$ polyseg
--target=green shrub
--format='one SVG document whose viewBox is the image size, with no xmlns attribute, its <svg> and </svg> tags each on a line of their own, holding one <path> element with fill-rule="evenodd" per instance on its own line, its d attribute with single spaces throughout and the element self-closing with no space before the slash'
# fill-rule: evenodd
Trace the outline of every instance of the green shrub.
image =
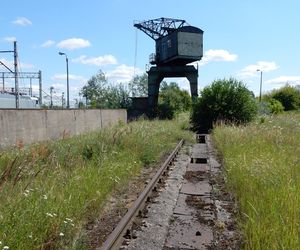
<svg viewBox="0 0 300 250">
<path fill-rule="evenodd" d="M 212 83 L 211 86 L 205 87 L 202 91 L 199 98 L 193 106 L 191 117 L 192 129 L 201 133 L 205 133 L 212 128 L 214 123 L 218 121 L 223 121 L 238 124 L 242 124 L 250 122 L 255 116 L 257 112 L 257 106 L 254 98 L 251 92 L 246 87 L 243 82 L 242 82 L 232 78 L 229 79 L 217 80 Z"/>
<path fill-rule="evenodd" d="M 158 104 L 157 111 L 157 117 L 160 119 L 168 119 L 170 120 L 174 118 L 176 110 L 174 106 L 167 102 L 161 102 Z"/>
<path fill-rule="evenodd" d="M 270 97 L 279 101 L 280 101 L 283 106 L 285 111 L 291 110 L 295 110 L 300 108 L 300 91 L 296 88 L 288 85 L 276 90 L 272 91 L 270 95 L 272 96 Z"/>
<path fill-rule="evenodd" d="M 281 102 L 275 99 L 271 98 L 268 102 L 268 106 L 272 114 L 278 114 L 283 112 L 284 110 L 284 108 Z"/>
</svg>

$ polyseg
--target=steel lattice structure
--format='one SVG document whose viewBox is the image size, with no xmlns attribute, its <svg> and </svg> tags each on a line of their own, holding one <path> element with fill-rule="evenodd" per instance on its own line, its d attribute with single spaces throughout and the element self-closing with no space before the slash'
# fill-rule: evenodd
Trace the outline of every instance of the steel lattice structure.
<svg viewBox="0 0 300 250">
<path fill-rule="evenodd" d="M 168 18 L 160 18 L 156 19 L 135 23 L 134 26 L 142 31 L 150 37 L 155 40 L 156 40 L 167 35 L 171 33 L 177 29 L 186 25 L 188 25 L 185 20 L 176 19 Z"/>
</svg>

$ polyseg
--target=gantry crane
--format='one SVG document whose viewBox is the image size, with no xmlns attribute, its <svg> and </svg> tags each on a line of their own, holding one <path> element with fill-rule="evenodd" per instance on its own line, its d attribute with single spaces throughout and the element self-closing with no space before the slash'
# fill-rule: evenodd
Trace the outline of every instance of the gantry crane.
<svg viewBox="0 0 300 250">
<path fill-rule="evenodd" d="M 166 77 L 185 77 L 190 81 L 191 93 L 193 99 L 198 96 L 198 89 L 197 85 L 198 71 L 193 65 L 186 65 L 190 63 L 201 60 L 203 53 L 203 31 L 197 27 L 191 26 L 184 20 L 178 19 L 166 18 L 162 17 L 162 18 L 139 22 L 134 24 L 134 27 L 141 30 L 155 41 L 156 48 L 154 53 L 150 55 L 150 62 L 153 66 L 147 71 L 148 75 L 148 113 L 154 113 L 157 106 L 160 82 Z"/>
</svg>

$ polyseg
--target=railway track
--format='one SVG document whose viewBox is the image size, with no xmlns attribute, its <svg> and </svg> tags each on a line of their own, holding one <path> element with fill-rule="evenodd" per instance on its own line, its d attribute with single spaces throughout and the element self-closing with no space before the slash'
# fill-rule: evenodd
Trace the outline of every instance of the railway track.
<svg viewBox="0 0 300 250">
<path fill-rule="evenodd" d="M 239 235 L 236 231 L 236 227 L 232 212 L 234 203 L 224 188 L 224 183 L 220 174 L 220 165 L 216 159 L 209 135 L 197 135 L 197 144 L 184 144 L 182 139 L 133 204 L 102 245 L 101 250 L 113 250 L 117 249 L 140 250 L 208 249 L 239 249 L 238 245 L 240 240 Z M 155 196 L 151 194 L 155 191 Z"/>
<path fill-rule="evenodd" d="M 171 164 L 185 141 L 181 140 L 160 168 L 141 194 L 140 195 L 118 224 L 113 231 L 108 237 L 106 241 L 102 245 L 101 250 L 112 250 L 119 249 L 122 244 L 125 235 L 128 234 L 128 231 L 135 217 L 143 210 L 145 203 L 155 189 L 156 185 L 160 180 L 170 164 Z"/>
</svg>

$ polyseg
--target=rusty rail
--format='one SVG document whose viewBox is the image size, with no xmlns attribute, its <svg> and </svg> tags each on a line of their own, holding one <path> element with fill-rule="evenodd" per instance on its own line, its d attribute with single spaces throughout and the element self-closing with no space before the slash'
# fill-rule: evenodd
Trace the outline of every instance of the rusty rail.
<svg viewBox="0 0 300 250">
<path fill-rule="evenodd" d="M 100 250 L 114 250 L 119 249 L 123 241 L 123 237 L 128 229 L 129 229 L 134 218 L 143 207 L 147 199 L 151 194 L 152 191 L 167 167 L 173 160 L 176 156 L 179 150 L 183 144 L 183 138 L 177 145 L 176 147 L 169 156 L 166 161 L 165 161 L 152 179 L 148 184 L 144 190 L 139 196 L 132 206 L 121 220 L 116 227 L 103 244 Z"/>
</svg>

